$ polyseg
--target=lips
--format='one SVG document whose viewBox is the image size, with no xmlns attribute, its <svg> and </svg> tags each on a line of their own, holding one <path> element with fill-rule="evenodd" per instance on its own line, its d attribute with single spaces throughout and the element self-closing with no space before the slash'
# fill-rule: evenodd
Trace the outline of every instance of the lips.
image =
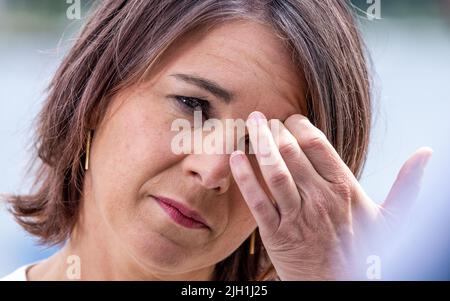
<svg viewBox="0 0 450 301">
<path fill-rule="evenodd" d="M 160 196 L 153 196 L 158 203 L 162 208 L 174 221 L 183 226 L 189 228 L 210 228 L 200 214 L 195 211 L 190 209 L 181 203 L 169 198 L 164 197 Z"/>
</svg>

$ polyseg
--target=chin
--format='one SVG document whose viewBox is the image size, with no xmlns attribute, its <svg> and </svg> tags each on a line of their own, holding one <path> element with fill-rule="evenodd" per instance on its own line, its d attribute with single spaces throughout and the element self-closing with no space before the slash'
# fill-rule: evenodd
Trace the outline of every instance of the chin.
<svg viewBox="0 0 450 301">
<path fill-rule="evenodd" d="M 129 237 L 126 243 L 126 247 L 129 254 L 141 265 L 147 268 L 153 272 L 158 272 L 162 274 L 171 274 L 169 273 L 180 271 L 185 262 L 186 254 L 181 248 L 169 240 L 156 233 L 149 235 L 145 238 L 140 237 Z"/>
<path fill-rule="evenodd" d="M 150 203 L 136 211 L 134 218 L 123 223 L 115 229 L 121 244 L 127 252 L 131 256 L 142 265 L 161 272 L 169 274 L 173 272 L 178 273 L 184 270 L 191 270 L 193 264 L 192 259 L 198 257 L 197 255 L 202 251 L 210 238 L 211 233 L 209 230 L 185 228 L 176 224 L 158 207 Z"/>
<path fill-rule="evenodd" d="M 157 229 L 147 227 L 140 231 L 133 230 L 125 234 L 121 242 L 126 244 L 125 247 L 140 264 L 147 266 L 153 270 L 159 270 L 163 272 L 179 271 L 189 254 L 189 247 L 182 245 L 174 239 L 169 237 Z"/>
</svg>

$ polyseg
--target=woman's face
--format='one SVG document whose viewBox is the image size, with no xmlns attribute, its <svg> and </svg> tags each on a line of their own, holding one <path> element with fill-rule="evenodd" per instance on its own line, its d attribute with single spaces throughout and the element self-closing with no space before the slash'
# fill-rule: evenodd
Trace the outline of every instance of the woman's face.
<svg viewBox="0 0 450 301">
<path fill-rule="evenodd" d="M 105 239 L 114 240 L 113 245 L 125 251 L 142 266 L 160 275 L 181 274 L 210 267 L 228 256 L 244 242 L 255 228 L 256 224 L 231 174 L 229 164 L 229 154 L 175 154 L 171 148 L 171 141 L 178 133 L 170 130 L 174 119 L 184 119 L 193 123 L 194 115 L 188 106 L 176 99 L 173 95 L 202 98 L 209 101 L 211 109 L 208 118 L 245 120 L 252 111 L 258 110 L 268 117 L 283 120 L 292 114 L 304 111 L 304 98 L 303 81 L 291 62 L 289 54 L 270 30 L 259 24 L 241 21 L 228 23 L 209 31 L 206 35 L 191 36 L 174 47 L 164 57 L 162 63 L 146 82 L 124 90 L 114 97 L 102 122 L 96 127 L 91 149 L 90 168 L 86 177 L 86 194 L 92 199 L 84 204 L 82 213 Z M 153 196 L 170 198 L 197 212 L 208 226 L 198 228 L 186 227 L 176 222 Z M 228 102 L 219 96 L 193 81 L 188 80 L 190 75 L 212 81 L 231 94 Z"/>
</svg>

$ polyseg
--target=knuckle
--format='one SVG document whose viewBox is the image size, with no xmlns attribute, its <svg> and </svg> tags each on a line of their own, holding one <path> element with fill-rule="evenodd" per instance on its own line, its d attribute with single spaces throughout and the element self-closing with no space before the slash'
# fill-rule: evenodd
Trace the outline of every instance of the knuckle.
<svg viewBox="0 0 450 301">
<path fill-rule="evenodd" d="M 290 142 L 280 145 L 279 150 L 282 156 L 286 158 L 293 158 L 297 155 L 298 151 L 298 146 L 295 145 L 294 142 Z"/>
<path fill-rule="evenodd" d="M 265 201 L 261 199 L 255 199 L 251 202 L 251 208 L 252 208 L 254 212 L 264 215 L 267 210 L 267 205 Z"/>
<path fill-rule="evenodd" d="M 288 181 L 289 175 L 285 172 L 282 170 L 276 169 L 270 173 L 268 180 L 269 184 L 270 185 L 276 187 L 282 186 L 286 184 Z"/>
<path fill-rule="evenodd" d="M 315 133 L 310 138 L 305 141 L 303 147 L 312 151 L 321 151 L 325 150 L 326 146 L 326 143 L 325 138 L 323 134 Z"/>
<path fill-rule="evenodd" d="M 335 160 L 331 154 L 325 154 L 327 155 L 324 160 L 324 161 L 328 163 L 323 165 L 327 167 L 327 174 L 322 177 L 330 184 L 337 185 L 350 185 L 350 182 L 349 177 L 345 170 L 341 170 L 340 163 Z"/>
<path fill-rule="evenodd" d="M 240 172 L 242 173 L 238 173 L 236 176 L 237 181 L 241 183 L 245 184 L 249 182 L 251 177 L 251 174 L 247 172 Z"/>
<path fill-rule="evenodd" d="M 323 218 L 324 217 L 328 215 L 328 210 L 327 206 L 325 206 L 323 199 L 322 202 L 316 202 L 314 205 L 315 209 L 319 216 Z"/>
<path fill-rule="evenodd" d="M 338 183 L 333 185 L 333 189 L 336 194 L 340 196 L 341 200 L 342 199 L 346 202 L 350 202 L 352 198 L 352 187 L 348 180 L 344 179 Z"/>
</svg>

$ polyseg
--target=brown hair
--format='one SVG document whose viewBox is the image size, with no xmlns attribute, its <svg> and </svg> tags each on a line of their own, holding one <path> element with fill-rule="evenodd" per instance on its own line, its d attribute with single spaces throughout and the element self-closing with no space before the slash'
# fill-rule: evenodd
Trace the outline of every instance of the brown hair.
<svg viewBox="0 0 450 301">
<path fill-rule="evenodd" d="M 87 129 L 92 128 L 101 120 L 112 95 L 134 83 L 141 81 L 171 45 L 194 30 L 236 19 L 248 19 L 269 24 L 292 54 L 293 63 L 306 80 L 307 88 L 307 117 L 324 132 L 342 158 L 357 177 L 360 173 L 367 152 L 371 120 L 369 88 L 370 83 L 361 39 L 348 4 L 345 0 L 207 0 L 202 1 L 168 0 L 139 1 L 109 0 L 100 3 L 61 64 L 49 86 L 45 104 L 37 119 L 38 123 L 35 144 L 37 152 L 34 161 L 37 165 L 35 188 L 31 195 L 9 196 L 10 209 L 18 222 L 28 232 L 40 238 L 42 243 L 51 244 L 62 243 L 69 237 L 78 217 L 79 201 L 82 194 L 84 171 L 83 167 Z M 227 258 L 216 265 L 215 280 L 251 280 L 264 278 L 260 269 L 260 260 L 265 253 L 258 235 L 255 256 L 247 255 L 248 240 Z"/>
</svg>

